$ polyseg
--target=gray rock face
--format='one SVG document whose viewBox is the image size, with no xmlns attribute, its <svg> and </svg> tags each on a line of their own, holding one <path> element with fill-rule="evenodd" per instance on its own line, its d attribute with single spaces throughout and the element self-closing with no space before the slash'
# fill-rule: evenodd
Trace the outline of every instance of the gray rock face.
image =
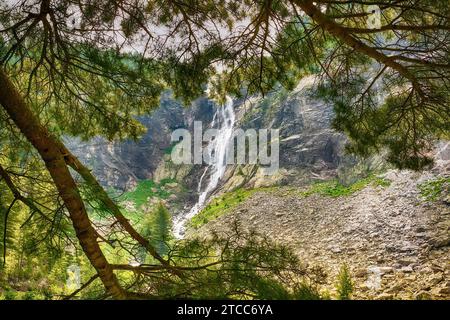
<svg viewBox="0 0 450 320">
<path fill-rule="evenodd" d="M 332 106 L 315 97 L 314 78 L 309 77 L 302 80 L 296 89 L 290 93 L 278 93 L 262 102 L 255 108 L 254 113 L 249 120 L 243 119 L 240 124 L 244 128 L 254 125 L 258 128 L 268 128 L 280 129 L 280 167 L 287 169 L 311 168 L 322 169 L 335 169 L 339 166 L 342 156 L 342 147 L 345 142 L 345 137 L 330 128 L 333 115 Z"/>
<path fill-rule="evenodd" d="M 244 101 L 235 101 L 236 124 L 234 128 L 249 129 L 280 129 L 280 139 L 279 170 L 274 176 L 264 176 L 259 165 L 230 165 L 214 193 L 219 193 L 243 186 L 250 187 L 279 184 L 302 185 L 315 180 L 324 180 L 338 175 L 344 183 L 349 182 L 360 173 L 364 174 L 372 164 L 344 154 L 343 147 L 347 139 L 330 128 L 333 115 L 332 106 L 325 103 L 315 96 L 314 77 L 307 77 L 301 81 L 297 88 L 291 92 L 280 90 L 264 98 L 254 97 Z M 151 114 L 140 119 L 147 129 L 147 133 L 137 141 L 108 142 L 99 138 L 86 143 L 70 141 L 69 146 L 92 170 L 104 186 L 122 190 L 132 189 L 139 180 L 150 179 L 161 180 L 166 173 L 168 177 L 176 177 L 191 193 L 188 202 L 196 201 L 198 183 L 205 169 L 204 165 L 188 165 L 184 168 L 177 167 L 175 172 L 170 171 L 173 166 L 167 164 L 171 147 L 170 137 L 173 130 L 183 128 L 193 131 L 193 121 L 202 121 L 204 130 L 210 126 L 215 110 L 214 103 L 204 98 L 199 99 L 187 108 L 167 94 L 162 96 L 160 107 Z M 360 165 L 358 170 L 352 170 L 351 175 L 346 168 L 354 168 L 356 164 Z M 203 183 L 209 178 L 206 174 Z"/>
<path fill-rule="evenodd" d="M 260 166 L 230 166 L 223 180 L 222 187 L 219 191 L 229 191 L 241 186 L 254 187 L 285 184 L 294 185 L 303 185 L 315 180 L 325 180 L 336 176 L 345 184 L 354 182 L 358 178 L 365 175 L 369 171 L 380 167 L 383 163 L 374 158 L 367 160 L 358 159 L 345 153 L 344 148 L 347 140 L 345 136 L 333 130 L 331 124 L 334 115 L 332 105 L 326 103 L 316 96 L 315 77 L 305 77 L 292 92 L 278 91 L 263 99 L 254 98 L 244 103 L 237 104 L 235 107 L 237 115 L 237 126 L 245 130 L 250 128 L 257 129 L 280 129 L 279 165 L 280 170 L 272 176 L 263 176 Z M 347 168 L 352 168 L 351 172 Z"/>
</svg>

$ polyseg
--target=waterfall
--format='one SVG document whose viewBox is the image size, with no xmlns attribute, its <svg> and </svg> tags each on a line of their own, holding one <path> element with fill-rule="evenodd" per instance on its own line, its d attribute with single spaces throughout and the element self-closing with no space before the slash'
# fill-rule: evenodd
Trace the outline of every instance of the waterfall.
<svg viewBox="0 0 450 320">
<path fill-rule="evenodd" d="M 183 237 L 185 230 L 185 223 L 197 214 L 202 208 L 206 201 L 209 194 L 216 188 L 226 169 L 226 160 L 227 148 L 231 139 L 233 138 L 233 128 L 235 121 L 235 115 L 233 107 L 233 102 L 231 98 L 227 96 L 225 104 L 218 107 L 212 120 L 211 127 L 219 129 L 218 134 L 213 141 L 210 142 L 208 146 L 208 151 L 213 163 L 208 165 L 205 169 L 199 181 L 197 190 L 199 193 L 199 197 L 197 202 L 187 214 L 182 214 L 174 219 L 173 230 L 175 237 L 179 239 Z M 202 182 L 208 170 L 210 173 L 208 184 L 202 190 Z"/>
</svg>

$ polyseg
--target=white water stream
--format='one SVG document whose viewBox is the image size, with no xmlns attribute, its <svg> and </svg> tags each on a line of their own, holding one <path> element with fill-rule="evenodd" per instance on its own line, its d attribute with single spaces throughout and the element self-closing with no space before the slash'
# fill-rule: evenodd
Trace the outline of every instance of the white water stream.
<svg viewBox="0 0 450 320">
<path fill-rule="evenodd" d="M 208 148 L 209 155 L 212 160 L 212 164 L 208 165 L 205 169 L 199 181 L 197 190 L 199 194 L 198 202 L 193 206 L 189 212 L 181 214 L 174 219 L 173 226 L 173 230 L 175 237 L 179 239 L 183 237 L 185 230 L 185 224 L 201 210 L 206 201 L 209 194 L 216 188 L 226 169 L 226 160 L 227 148 L 233 136 L 233 128 L 235 121 L 235 115 L 233 107 L 233 102 L 231 98 L 227 96 L 225 104 L 217 108 L 210 127 L 218 129 L 218 133 L 214 140 L 209 143 Z M 210 172 L 208 184 L 202 189 L 202 182 L 208 171 Z"/>
</svg>

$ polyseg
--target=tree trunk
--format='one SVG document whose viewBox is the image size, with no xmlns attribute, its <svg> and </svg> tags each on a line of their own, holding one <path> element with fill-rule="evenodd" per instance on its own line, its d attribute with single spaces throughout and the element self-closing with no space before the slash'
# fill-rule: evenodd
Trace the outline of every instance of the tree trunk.
<svg viewBox="0 0 450 320">
<path fill-rule="evenodd" d="M 127 233 L 142 246 L 157 260 L 168 269 L 176 273 L 175 268 L 172 268 L 168 262 L 162 258 L 148 240 L 138 233 L 125 217 L 123 215 L 117 205 L 111 199 L 103 188 L 92 174 L 89 169 L 82 164 L 65 146 L 63 143 L 59 142 L 60 148 L 66 162 L 71 168 L 81 175 L 85 182 L 93 188 L 96 195 L 110 211 Z"/>
<path fill-rule="evenodd" d="M 96 232 L 92 226 L 75 182 L 65 162 L 65 160 L 58 146 L 58 142 L 41 124 L 14 86 L 3 69 L 0 69 L 0 103 L 13 121 L 31 144 L 36 148 L 43 160 L 68 211 L 78 239 L 82 248 L 90 262 L 97 272 L 106 289 L 107 293 L 118 299 L 126 298 L 126 293 L 120 285 L 111 267 L 100 248 L 97 239 Z"/>
</svg>

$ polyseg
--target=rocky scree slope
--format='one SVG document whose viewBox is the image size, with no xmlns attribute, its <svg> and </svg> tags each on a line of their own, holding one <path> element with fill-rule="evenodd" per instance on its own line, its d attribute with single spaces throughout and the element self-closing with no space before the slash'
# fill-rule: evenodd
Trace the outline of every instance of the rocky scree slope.
<svg viewBox="0 0 450 320">
<path fill-rule="evenodd" d="M 254 193 L 251 197 L 234 207 L 229 212 L 195 231 L 195 235 L 206 236 L 213 230 L 220 233 L 237 220 L 247 229 L 253 229 L 278 242 L 291 246 L 299 256 L 303 262 L 310 266 L 321 266 L 328 275 L 327 288 L 333 293 L 337 273 L 344 262 L 348 265 L 356 285 L 354 298 L 395 299 L 450 299 L 450 213 L 449 184 L 450 168 L 447 163 L 446 169 L 422 173 L 394 170 L 390 170 L 382 176 L 390 182 L 389 186 L 375 186 L 371 184 L 356 193 L 346 196 L 333 197 L 315 194 L 306 197 L 302 195 L 303 188 L 280 187 Z M 447 179 L 439 198 L 428 202 L 421 193 L 420 185 L 437 179 Z"/>
</svg>

